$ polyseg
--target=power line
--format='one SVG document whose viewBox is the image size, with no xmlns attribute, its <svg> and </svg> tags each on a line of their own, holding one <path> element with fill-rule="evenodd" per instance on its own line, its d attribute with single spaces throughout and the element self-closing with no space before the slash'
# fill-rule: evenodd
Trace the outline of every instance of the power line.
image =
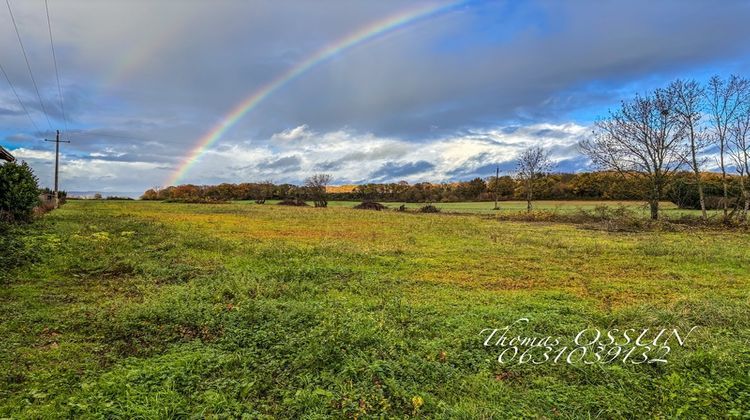
<svg viewBox="0 0 750 420">
<path fill-rule="evenodd" d="M 8 75 L 0 63 L 0 70 L 3 74 L 16 98 L 19 104 L 28 117 L 33 126 L 37 132 L 41 132 L 41 131 L 34 121 L 30 114 L 28 110 L 22 101 Z"/>
<path fill-rule="evenodd" d="M 65 127 L 65 131 L 67 134 L 68 126 L 67 119 L 65 110 L 63 97 L 60 80 L 59 72 L 56 57 L 51 26 L 51 23 L 48 6 L 48 0 L 45 0 L 45 7 L 47 19 L 50 42 L 53 60 L 55 71 L 59 96 L 60 105 L 64 123 Z"/>
<path fill-rule="evenodd" d="M 50 129 L 53 129 L 47 112 L 41 97 L 41 95 L 34 77 L 31 68 L 24 46 L 21 39 L 20 33 L 13 14 L 9 0 L 6 0 L 6 4 L 8 8 L 12 22 L 16 32 L 18 41 L 22 51 L 27 67 L 30 76 L 38 98 L 40 103 L 41 108 L 43 112 L 48 123 Z"/>
</svg>

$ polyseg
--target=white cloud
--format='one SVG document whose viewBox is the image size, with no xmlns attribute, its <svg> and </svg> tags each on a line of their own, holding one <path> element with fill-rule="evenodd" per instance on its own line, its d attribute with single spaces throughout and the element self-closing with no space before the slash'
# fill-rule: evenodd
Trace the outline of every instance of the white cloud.
<svg viewBox="0 0 750 420">
<path fill-rule="evenodd" d="M 282 133 L 277 133 L 272 136 L 272 140 L 277 140 L 286 141 L 297 140 L 307 138 L 312 134 L 308 129 L 308 125 L 304 124 L 299 126 L 292 129 L 288 129 L 281 132 Z"/>
<path fill-rule="evenodd" d="M 418 162 L 431 164 L 433 168 L 412 173 L 395 175 L 387 180 L 428 181 L 442 181 L 461 178 L 460 173 L 468 173 L 483 166 L 512 161 L 522 148 L 540 144 L 550 149 L 554 160 L 563 160 L 576 156 L 574 146 L 582 136 L 587 134 L 590 128 L 572 123 L 560 124 L 536 124 L 519 127 L 500 127 L 416 142 L 390 137 L 379 137 L 371 133 L 361 133 L 351 130 L 340 130 L 329 132 L 316 132 L 303 125 L 274 134 L 269 141 L 220 147 L 209 150 L 191 170 L 186 181 L 203 183 L 255 181 L 267 179 L 277 182 L 297 182 L 315 172 L 330 172 L 338 182 L 370 182 L 373 174 L 385 166 L 397 167 Z"/>
<path fill-rule="evenodd" d="M 11 150 L 11 153 L 19 160 L 54 160 L 54 152 L 22 148 L 17 148 L 19 149 Z"/>
</svg>

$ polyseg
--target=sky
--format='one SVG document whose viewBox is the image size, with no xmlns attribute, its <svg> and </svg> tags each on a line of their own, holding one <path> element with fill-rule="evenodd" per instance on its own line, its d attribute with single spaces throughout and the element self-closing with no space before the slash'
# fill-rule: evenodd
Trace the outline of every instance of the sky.
<svg viewBox="0 0 750 420">
<path fill-rule="evenodd" d="M 71 191 L 136 192 L 177 183 L 209 184 L 265 181 L 298 183 L 314 173 L 331 173 L 335 184 L 400 181 L 439 182 L 491 176 L 497 164 L 505 174 L 513 171 L 515 156 L 526 147 L 540 144 L 550 150 L 558 171 L 586 171 L 589 162 L 579 154 L 576 144 L 591 133 L 591 124 L 621 100 L 683 77 L 704 80 L 713 74 L 750 74 L 750 2 L 744 1 L 532 1 L 376 1 L 328 0 L 306 1 L 49 0 L 49 14 L 63 100 L 61 105 L 43 0 L 9 0 L 41 99 L 37 96 L 7 7 L 0 3 L 0 61 L 21 101 L 0 74 L 0 144 L 33 167 L 43 186 L 52 186 L 54 158 L 54 129 L 72 143 L 61 145 L 61 189 Z"/>
</svg>

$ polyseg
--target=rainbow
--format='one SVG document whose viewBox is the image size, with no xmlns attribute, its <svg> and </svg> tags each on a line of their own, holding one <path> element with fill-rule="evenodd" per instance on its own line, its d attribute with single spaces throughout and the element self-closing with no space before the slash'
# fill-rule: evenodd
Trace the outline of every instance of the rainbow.
<svg viewBox="0 0 750 420">
<path fill-rule="evenodd" d="M 317 51 L 268 83 L 257 90 L 238 104 L 209 131 L 199 139 L 167 181 L 166 185 L 175 185 L 179 184 L 188 171 L 198 160 L 201 155 L 245 115 L 273 93 L 312 68 L 332 57 L 380 36 L 403 28 L 412 23 L 447 11 L 456 7 L 466 1 L 462 0 L 438 5 L 430 5 L 405 11 L 373 23 Z"/>
</svg>

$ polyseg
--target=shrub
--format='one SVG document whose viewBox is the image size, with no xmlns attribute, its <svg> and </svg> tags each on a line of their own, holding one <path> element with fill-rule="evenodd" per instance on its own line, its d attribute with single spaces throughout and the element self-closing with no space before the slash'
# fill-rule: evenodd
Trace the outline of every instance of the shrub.
<svg viewBox="0 0 750 420">
<path fill-rule="evenodd" d="M 277 203 L 278 205 L 293 206 L 309 206 L 304 200 L 298 199 L 286 199 Z"/>
<path fill-rule="evenodd" d="M 599 205 L 589 212 L 581 210 L 579 214 L 573 218 L 580 222 L 587 223 L 595 223 L 594 226 L 589 225 L 589 227 L 598 227 L 608 231 L 638 231 L 643 229 L 647 221 L 645 220 L 632 210 L 624 206 L 611 207 L 603 205 Z"/>
<path fill-rule="evenodd" d="M 429 204 L 422 207 L 418 210 L 418 212 L 423 213 L 439 213 L 441 210 L 437 207 L 433 205 Z"/>
<path fill-rule="evenodd" d="M 385 209 L 387 207 L 382 204 L 377 202 L 368 201 L 366 201 L 354 206 L 354 209 L 358 209 L 373 210 L 380 211 Z"/>
<path fill-rule="evenodd" d="M 0 166 L 0 219 L 13 222 L 28 222 L 32 220 L 34 208 L 39 204 L 39 193 L 38 180 L 29 166 L 24 162 L 20 164 L 10 162 Z"/>
</svg>

